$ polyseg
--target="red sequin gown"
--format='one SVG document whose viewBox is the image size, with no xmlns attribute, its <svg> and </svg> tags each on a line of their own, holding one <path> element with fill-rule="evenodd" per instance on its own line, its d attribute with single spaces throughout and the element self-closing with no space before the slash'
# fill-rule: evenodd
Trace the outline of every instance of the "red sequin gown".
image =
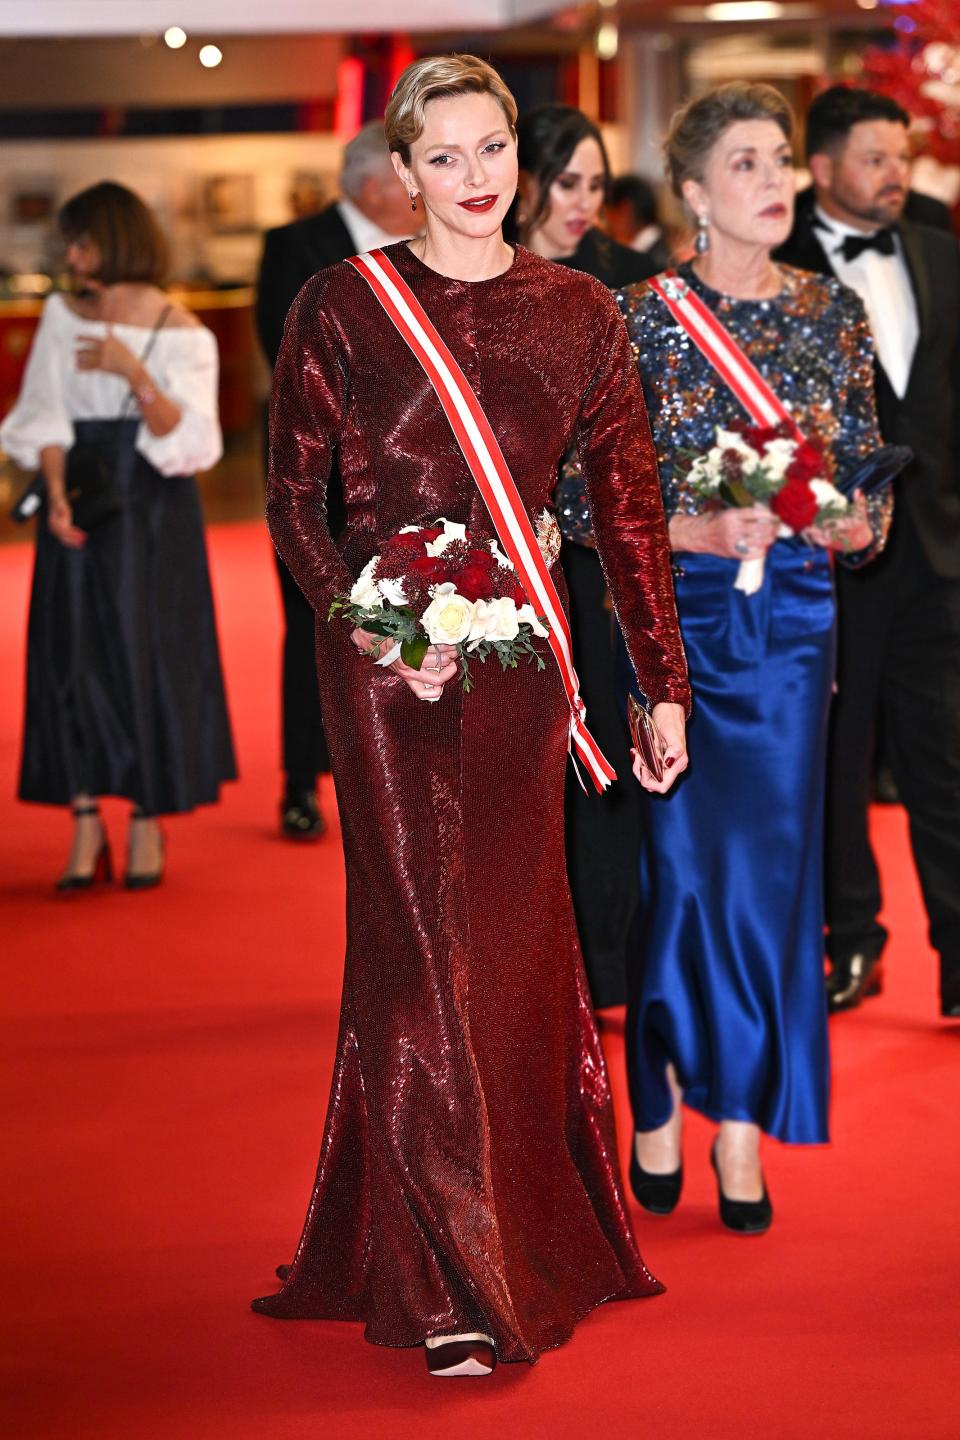
<svg viewBox="0 0 960 1440">
<path fill-rule="evenodd" d="M 579 1319 L 601 1302 L 659 1293 L 634 1244 L 619 1177 L 609 1083 L 587 995 L 565 871 L 563 805 L 568 709 L 556 663 L 503 672 L 495 658 L 475 667 L 476 688 L 466 697 L 452 681 L 437 704 L 419 701 L 401 679 L 354 652 L 344 622 L 325 623 L 332 596 L 346 591 L 383 537 L 444 516 L 490 536 L 492 524 L 429 382 L 359 274 L 340 264 L 310 280 L 291 311 L 275 375 L 268 519 L 278 550 L 317 611 L 318 671 L 345 848 L 348 936 L 337 1056 L 318 1172 L 299 1248 L 282 1289 L 254 1306 L 272 1317 L 363 1320 L 373 1342 L 408 1347 L 433 1334 L 481 1331 L 493 1336 L 501 1360 L 529 1360 L 566 1339 Z M 613 299 L 597 282 L 519 249 L 508 272 L 480 283 L 450 280 L 427 268 L 402 243 L 386 251 L 417 295 L 479 395 L 532 517 L 548 505 L 560 460 L 577 437 L 590 490 L 599 549 L 635 667 L 650 700 L 689 701 L 654 453 L 624 325 Z M 335 546 L 325 525 L 324 492 L 333 446 L 337 446 L 349 524 Z"/>
</svg>

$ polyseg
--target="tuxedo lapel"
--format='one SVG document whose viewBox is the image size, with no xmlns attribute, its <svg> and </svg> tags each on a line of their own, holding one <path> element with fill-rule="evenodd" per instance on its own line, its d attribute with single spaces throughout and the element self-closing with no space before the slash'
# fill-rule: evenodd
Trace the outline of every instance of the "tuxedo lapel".
<svg viewBox="0 0 960 1440">
<path fill-rule="evenodd" d="M 917 309 L 918 333 L 907 390 L 912 379 L 914 366 L 932 322 L 931 307 L 933 299 L 929 272 L 926 264 L 921 241 L 916 229 L 908 224 L 903 224 L 898 228 Z"/>
</svg>

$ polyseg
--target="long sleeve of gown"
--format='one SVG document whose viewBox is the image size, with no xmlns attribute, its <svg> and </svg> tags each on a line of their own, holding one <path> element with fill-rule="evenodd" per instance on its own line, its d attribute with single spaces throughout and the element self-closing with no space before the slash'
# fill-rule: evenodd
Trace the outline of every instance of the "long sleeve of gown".
<svg viewBox="0 0 960 1440">
<path fill-rule="evenodd" d="M 597 297 L 604 309 L 597 326 L 602 335 L 597 368 L 582 405 L 577 428 L 577 440 L 593 521 L 593 528 L 600 559 L 639 686 L 652 705 L 665 700 L 681 704 L 689 712 L 691 699 L 685 658 L 677 618 L 669 546 L 654 447 L 640 383 L 623 321 L 615 302 L 604 294 Z"/>
<path fill-rule="evenodd" d="M 837 480 L 841 481 L 864 459 L 883 445 L 876 410 L 874 368 L 875 348 L 862 300 L 852 291 L 840 285 L 838 302 L 844 318 L 838 328 L 841 339 L 840 373 L 843 379 L 838 403 L 840 426 L 831 450 Z M 893 496 L 892 487 L 867 497 L 868 520 L 874 535 L 872 544 L 856 552 L 837 551 L 837 562 L 848 568 L 858 568 L 877 556 L 885 546 L 893 512 Z"/>
<path fill-rule="evenodd" d="M 333 453 L 340 436 L 347 402 L 348 382 L 346 351 L 331 314 L 324 308 L 325 276 L 321 273 L 304 287 L 289 312 L 275 370 L 270 410 L 270 452 L 267 498 L 267 522 L 276 548 L 314 609 L 324 620 L 335 594 L 349 592 L 354 580 L 333 543 L 326 517 L 326 493 Z"/>
</svg>

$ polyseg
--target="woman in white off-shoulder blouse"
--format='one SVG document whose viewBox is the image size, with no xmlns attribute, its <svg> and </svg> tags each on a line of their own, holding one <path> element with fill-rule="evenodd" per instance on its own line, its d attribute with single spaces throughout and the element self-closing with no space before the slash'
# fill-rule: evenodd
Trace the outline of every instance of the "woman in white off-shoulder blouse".
<svg viewBox="0 0 960 1440">
<path fill-rule="evenodd" d="M 17 402 L 0 429 L 0 442 L 11 458 L 41 475 L 36 558 L 30 608 L 25 729 L 19 795 L 24 800 L 73 806 L 76 831 L 60 889 L 79 890 L 111 875 L 110 851 L 97 803 L 99 795 L 117 795 L 133 801 L 125 882 L 133 890 L 157 884 L 163 873 L 163 841 L 156 817 L 217 800 L 221 783 L 236 776 L 195 472 L 213 466 L 223 451 L 217 408 L 218 357 L 215 336 L 161 290 L 167 245 L 151 211 L 132 191 L 107 181 L 75 196 L 61 211 L 60 224 L 77 293 L 51 296 L 44 307 Z"/>
</svg>

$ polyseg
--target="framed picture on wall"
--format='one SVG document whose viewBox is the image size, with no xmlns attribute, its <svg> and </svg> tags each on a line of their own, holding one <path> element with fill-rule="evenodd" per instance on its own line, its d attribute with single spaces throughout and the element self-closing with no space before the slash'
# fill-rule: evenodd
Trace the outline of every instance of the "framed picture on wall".
<svg viewBox="0 0 960 1440">
<path fill-rule="evenodd" d="M 203 182 L 202 193 L 202 210 L 204 222 L 210 231 L 217 234 L 246 233 L 256 230 L 256 192 L 255 177 L 251 174 L 220 174 L 206 177 Z"/>
<path fill-rule="evenodd" d="M 57 210 L 57 188 L 52 179 L 14 177 L 9 194 L 9 222 L 15 226 L 33 226 L 49 224 L 54 218 Z"/>
</svg>

